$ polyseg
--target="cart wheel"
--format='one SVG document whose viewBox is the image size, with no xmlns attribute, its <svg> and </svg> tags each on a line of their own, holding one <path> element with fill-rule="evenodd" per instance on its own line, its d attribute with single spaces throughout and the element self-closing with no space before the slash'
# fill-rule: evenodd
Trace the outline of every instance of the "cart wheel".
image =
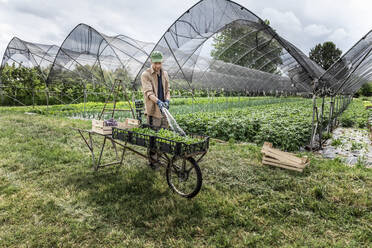
<svg viewBox="0 0 372 248">
<path fill-rule="evenodd" d="M 166 174 L 167 182 L 170 188 L 178 194 L 186 198 L 192 198 L 196 196 L 200 190 L 202 185 L 202 174 L 200 169 L 196 161 L 192 158 L 173 158 L 167 167 Z"/>
<path fill-rule="evenodd" d="M 153 150 L 147 149 L 147 155 L 149 163 L 156 164 L 154 165 L 163 166 L 165 169 L 170 162 L 169 160 L 171 160 L 163 153 L 159 152 L 155 150 Z"/>
</svg>

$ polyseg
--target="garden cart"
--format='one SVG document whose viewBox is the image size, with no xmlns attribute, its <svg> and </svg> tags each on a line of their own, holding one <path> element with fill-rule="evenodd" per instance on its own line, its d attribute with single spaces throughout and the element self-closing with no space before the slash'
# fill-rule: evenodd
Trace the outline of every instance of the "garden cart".
<svg viewBox="0 0 372 248">
<path fill-rule="evenodd" d="M 117 165 L 118 169 L 123 163 L 127 151 L 131 152 L 145 159 L 150 163 L 155 164 L 166 169 L 166 179 L 169 186 L 173 191 L 182 196 L 187 198 L 191 198 L 197 195 L 200 190 L 202 183 L 202 174 L 198 164 L 208 151 L 209 145 L 209 137 L 189 134 L 189 136 L 200 138 L 200 142 L 191 144 L 187 144 L 183 142 L 179 142 L 154 135 L 149 135 L 131 131 L 130 129 L 124 129 L 113 127 L 112 134 L 101 134 L 88 130 L 77 129 L 83 139 L 91 152 L 94 170 L 108 166 Z M 105 164 L 101 164 L 102 157 L 104 148 L 108 140 L 111 141 L 116 154 L 116 161 Z M 93 135 L 98 135 L 104 138 L 102 143 L 98 159 L 95 158 L 94 151 L 94 146 Z M 142 147 L 146 148 L 147 152 L 140 151 L 135 147 Z M 89 139 L 84 137 L 84 132 L 88 133 Z M 121 151 L 120 157 L 118 150 Z"/>
<path fill-rule="evenodd" d="M 197 195 L 201 188 L 202 182 L 202 174 L 198 164 L 203 158 L 207 152 L 209 147 L 209 137 L 200 135 L 187 134 L 190 137 L 198 138 L 199 141 L 190 144 L 158 136 L 156 133 L 151 135 L 133 131 L 128 128 L 112 127 L 112 133 L 108 134 L 100 133 L 90 130 L 76 129 L 81 136 L 91 152 L 93 164 L 93 168 L 96 170 L 103 167 L 117 165 L 119 169 L 124 160 L 126 152 L 131 152 L 147 160 L 150 163 L 165 168 L 166 174 L 166 179 L 169 186 L 173 191 L 182 196 L 187 198 L 191 198 Z M 116 161 L 105 164 L 101 164 L 103 152 L 108 139 L 110 141 L 114 149 L 116 157 Z M 103 138 L 98 159 L 94 156 L 94 145 L 93 134 Z M 143 104 L 137 101 L 135 105 L 136 109 L 137 119 L 141 120 L 141 116 Z M 140 126 L 154 129 L 154 127 L 144 124 Z M 88 133 L 88 138 L 84 137 L 84 133 Z M 115 102 L 112 111 L 115 111 Z M 130 110 L 132 113 L 134 116 L 134 111 Z"/>
</svg>

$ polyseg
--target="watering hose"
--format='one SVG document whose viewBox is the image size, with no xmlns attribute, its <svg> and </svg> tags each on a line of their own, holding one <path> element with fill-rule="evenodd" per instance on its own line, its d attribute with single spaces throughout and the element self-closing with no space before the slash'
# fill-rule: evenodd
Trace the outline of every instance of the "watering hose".
<svg viewBox="0 0 372 248">
<path fill-rule="evenodd" d="M 170 113 L 164 106 L 163 108 L 162 106 L 161 111 L 166 117 L 168 122 L 171 129 L 177 133 L 182 136 L 186 136 L 186 134 L 183 130 L 177 123 L 173 116 Z"/>
</svg>

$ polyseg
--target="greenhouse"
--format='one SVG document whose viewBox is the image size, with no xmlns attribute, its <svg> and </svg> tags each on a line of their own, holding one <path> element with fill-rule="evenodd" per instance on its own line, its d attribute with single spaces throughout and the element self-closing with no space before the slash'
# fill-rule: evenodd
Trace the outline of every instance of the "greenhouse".
<svg viewBox="0 0 372 248">
<path fill-rule="evenodd" d="M 36 85 L 27 85 L 27 83 L 11 82 L 4 82 L 0 77 L 0 98 L 3 103 L 5 98 L 18 104 L 23 105 L 27 105 L 27 102 L 21 99 L 21 96 L 28 96 L 29 100 L 28 104 L 35 102 L 35 96 L 36 92 L 43 95 L 46 94 L 45 84 L 59 47 L 55 45 L 49 45 L 27 42 L 16 37 L 14 37 L 8 44 L 1 63 L 0 72 L 7 73 L 5 66 L 10 66 L 23 67 L 32 70 L 36 70 L 39 77 L 39 83 Z"/>
<path fill-rule="evenodd" d="M 372 80 L 372 30 L 371 30 L 347 52 L 321 76 L 320 81 L 322 82 L 321 86 L 328 90 L 328 94 L 333 96 L 337 94 L 348 95 L 352 95 L 364 84 Z"/>
<path fill-rule="evenodd" d="M 59 47 L 55 45 L 49 45 L 27 42 L 16 37 L 14 37 L 9 43 L 2 59 L 1 68 L 5 66 L 6 63 L 12 64 L 13 63 L 30 68 L 34 67 L 38 69 L 45 81 L 49 73 L 51 66 L 54 62 L 55 57 L 58 51 Z"/>
<path fill-rule="evenodd" d="M 52 87 L 60 88 L 64 85 L 72 84 L 88 91 L 97 87 L 106 87 L 108 90 L 116 79 L 139 89 L 139 76 L 150 64 L 149 54 L 155 49 L 164 53 L 164 65 L 167 69 L 174 87 L 191 91 L 197 89 L 267 94 L 287 93 L 292 94 L 310 94 L 321 91 L 331 94 L 352 94 L 365 82 L 370 75 L 368 68 L 370 57 L 371 34 L 369 33 L 360 41 L 340 60 L 326 72 L 296 47 L 280 36 L 263 20 L 243 6 L 228 0 L 205 0 L 197 3 L 174 22 L 156 44 L 136 40 L 124 35 L 108 36 L 85 24 L 80 24 L 72 30 L 60 46 L 36 44 L 24 41 L 15 37 L 9 44 L 3 57 L 1 69 L 8 63 L 37 68 L 52 93 Z"/>
<path fill-rule="evenodd" d="M 254 247 L 372 247 L 372 20 L 371 15 L 372 1 L 218 0 L 160 0 L 60 1 L 0 0 L 0 75 L 0 248 L 39 247 L 155 247 L 159 248 Z"/>
<path fill-rule="evenodd" d="M 74 80 L 71 84 L 80 84 L 86 88 L 89 83 L 93 88 L 98 87 L 106 87 L 110 90 L 113 82 L 117 79 L 127 83 L 131 82 L 138 71 L 146 60 L 155 44 L 138 41 L 124 35 L 108 36 L 97 31 L 93 28 L 84 24 L 80 24 L 73 29 L 62 44 L 57 54 L 49 75 L 47 80 L 48 86 L 52 86 L 56 84 L 61 83 L 60 79 L 64 77 L 66 73 L 71 73 L 75 75 Z"/>
<path fill-rule="evenodd" d="M 228 91 L 239 91 L 268 93 L 277 91 L 290 92 L 312 92 L 312 83 L 314 79 L 318 79 L 324 71 L 293 45 L 281 37 L 263 20 L 242 6 L 231 1 L 219 0 L 205 0 L 198 3 L 188 10 L 171 25 L 153 49 L 163 52 L 165 56 L 164 63 L 172 79 L 184 87 L 208 89 L 224 89 Z M 148 58 L 142 70 L 149 66 Z"/>
<path fill-rule="evenodd" d="M 202 0 L 195 4 L 170 25 L 168 29 L 156 43 L 140 41 L 124 35 L 109 36 L 85 24 L 79 24 L 68 34 L 60 46 L 39 44 L 27 42 L 15 37 L 10 41 L 3 57 L 0 69 L 4 75 L 9 75 L 12 67 L 27 68 L 38 71 L 38 84 L 29 85 L 27 79 L 17 81 L 5 76 L 0 81 L 1 99 L 2 105 L 66 105 L 82 103 L 86 115 L 86 103 L 91 102 L 105 102 L 115 94 L 122 98 L 127 93 L 132 101 L 142 99 L 140 76 L 150 65 L 150 54 L 154 51 L 161 51 L 164 57 L 163 64 L 169 75 L 171 82 L 171 89 L 176 97 L 191 97 L 192 107 L 182 109 L 181 113 L 192 113 L 197 109 L 205 112 L 220 110 L 224 108 L 214 102 L 214 96 L 224 96 L 229 107 L 235 106 L 256 105 L 255 101 L 240 101 L 240 96 L 260 96 L 285 97 L 292 96 L 312 98 L 312 116 L 311 147 L 316 139 L 321 143 L 324 132 L 330 132 L 338 117 L 347 106 L 353 94 L 364 84 L 372 79 L 371 62 L 372 36 L 371 31 L 367 34 L 326 71 L 307 56 L 298 48 L 278 34 L 270 25 L 269 20 L 264 20 L 240 4 L 227 0 Z M 118 83 L 123 86 L 124 90 L 117 88 Z M 234 99 L 235 95 L 239 97 L 237 103 Z M 208 96 L 201 100 L 198 96 Z M 269 101 L 277 102 L 279 98 Z M 209 103 L 204 105 L 206 98 Z"/>
</svg>

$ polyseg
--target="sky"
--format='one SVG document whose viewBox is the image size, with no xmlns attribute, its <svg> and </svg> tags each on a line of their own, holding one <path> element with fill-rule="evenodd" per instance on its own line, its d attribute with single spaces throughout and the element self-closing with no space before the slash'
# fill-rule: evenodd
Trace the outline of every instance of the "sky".
<svg viewBox="0 0 372 248">
<path fill-rule="evenodd" d="M 9 41 L 15 36 L 30 42 L 60 45 L 71 30 L 79 23 L 85 23 L 108 35 L 123 34 L 142 41 L 156 42 L 173 22 L 198 0 L 76 0 L 0 0 L 0 57 L 3 54 Z M 309 50 L 317 44 L 332 40 L 344 53 L 372 28 L 372 19 L 370 13 L 372 6 L 372 0 L 234 0 L 264 19 L 269 19 L 272 27 L 282 36 L 308 54 Z"/>
</svg>

